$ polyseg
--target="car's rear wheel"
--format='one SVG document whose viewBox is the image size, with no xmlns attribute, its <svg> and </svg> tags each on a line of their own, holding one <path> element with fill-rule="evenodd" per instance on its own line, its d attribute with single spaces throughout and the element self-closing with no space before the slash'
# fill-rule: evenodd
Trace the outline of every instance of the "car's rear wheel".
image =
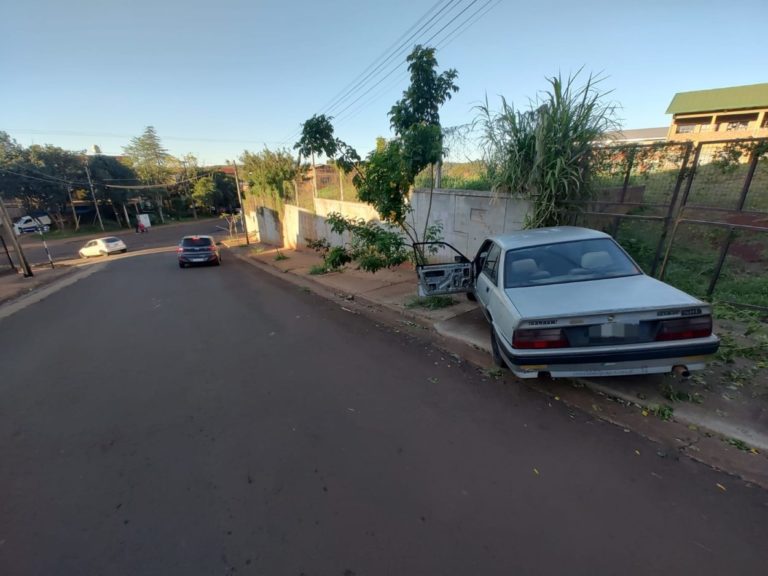
<svg viewBox="0 0 768 576">
<path fill-rule="evenodd" d="M 122 249 L 121 252 L 122 253 L 126 253 L 127 251 L 127 247 L 126 249 Z"/>
<path fill-rule="evenodd" d="M 184 268 L 186 267 L 186 263 L 179 261 L 179 263 L 178 264 L 180 268 Z"/>
<path fill-rule="evenodd" d="M 473 291 L 468 291 L 466 294 L 467 299 L 470 301 L 475 302 L 477 299 Z"/>
<path fill-rule="evenodd" d="M 506 369 L 506 365 L 501 355 L 500 351 L 499 346 L 493 325 L 491 325 L 490 329 L 491 345 L 491 349 L 493 361 L 495 365 Z"/>
<path fill-rule="evenodd" d="M 220 266 L 221 264 L 221 259 L 219 256 L 215 261 L 214 265 L 216 266 Z"/>
</svg>

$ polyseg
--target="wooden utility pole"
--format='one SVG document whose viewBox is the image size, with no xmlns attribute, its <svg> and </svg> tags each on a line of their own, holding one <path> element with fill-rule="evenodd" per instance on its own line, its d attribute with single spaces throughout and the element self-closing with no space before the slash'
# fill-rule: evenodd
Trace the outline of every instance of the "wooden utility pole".
<svg viewBox="0 0 768 576">
<path fill-rule="evenodd" d="M 233 159 L 232 164 L 234 170 L 234 174 L 238 199 L 240 205 L 241 217 L 242 225 L 245 236 L 246 241 L 246 245 L 250 245 L 247 222 L 244 205 L 242 200 L 239 179 L 236 162 Z"/>
<path fill-rule="evenodd" d="M 4 229 L 8 230 L 10 239 L 16 252 L 24 277 L 32 277 L 33 273 L 29 264 L 22 250 L 12 226 L 12 223 L 1 197 L 0 199 L 0 219 L 2 220 Z"/>
<path fill-rule="evenodd" d="M 92 196 L 93 201 L 98 219 L 102 231 L 106 230 L 105 229 L 103 223 L 95 194 L 94 186 L 92 181 L 87 159 L 86 157 L 85 168 L 86 172 Z"/>
<path fill-rule="evenodd" d="M 75 228 L 75 232 L 79 230 L 79 219 L 74 205 L 70 186 L 67 186 L 67 190 L 71 208 L 72 210 Z"/>
</svg>

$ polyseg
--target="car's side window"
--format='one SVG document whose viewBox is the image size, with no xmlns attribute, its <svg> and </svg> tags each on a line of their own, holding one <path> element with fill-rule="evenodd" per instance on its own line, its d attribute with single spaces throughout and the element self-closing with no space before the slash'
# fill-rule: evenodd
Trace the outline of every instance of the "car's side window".
<svg viewBox="0 0 768 576">
<path fill-rule="evenodd" d="M 484 261 L 482 271 L 492 280 L 494 285 L 497 283 L 498 271 L 498 267 L 501 251 L 500 247 L 494 243 L 491 246 L 487 256 Z"/>
</svg>

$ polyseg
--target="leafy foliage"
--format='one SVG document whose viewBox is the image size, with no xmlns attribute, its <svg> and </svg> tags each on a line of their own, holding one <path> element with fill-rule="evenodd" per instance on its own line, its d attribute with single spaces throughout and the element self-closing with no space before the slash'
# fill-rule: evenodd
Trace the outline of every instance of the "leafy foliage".
<svg viewBox="0 0 768 576">
<path fill-rule="evenodd" d="M 294 145 L 294 149 L 298 150 L 300 157 L 310 158 L 316 155 L 324 154 L 328 158 L 334 158 L 338 149 L 338 144 L 334 134 L 334 129 L 331 122 L 332 118 L 322 114 L 318 115 L 314 115 L 302 124 L 302 129 L 301 136 L 298 142 Z"/>
<path fill-rule="evenodd" d="M 333 232 L 339 234 L 350 232 L 351 240 L 348 246 L 342 247 L 343 251 L 336 251 L 332 256 L 333 247 L 326 256 L 326 262 L 331 264 L 345 260 L 347 262 L 356 261 L 361 269 L 373 273 L 381 269 L 396 267 L 408 260 L 410 253 L 409 248 L 401 234 L 376 222 L 366 222 L 362 219 L 348 218 L 338 213 L 330 213 L 327 219 Z"/>
<path fill-rule="evenodd" d="M 478 120 L 483 128 L 482 142 L 490 179 L 494 189 L 500 193 L 519 194 L 533 199 L 533 213 L 527 223 L 528 227 L 553 226 L 572 222 L 574 214 L 593 193 L 590 165 L 593 149 L 607 131 L 616 127 L 613 105 L 603 103 L 604 93 L 597 89 L 600 79 L 590 75 L 583 85 L 577 85 L 578 73 L 564 80 L 559 75 L 549 78 L 550 89 L 538 97 L 527 111 L 520 111 L 503 99 L 500 112 L 492 112 L 487 102 L 479 108 Z"/>
<path fill-rule="evenodd" d="M 148 184 L 155 183 L 162 185 L 167 183 L 172 171 L 173 159 L 162 145 L 154 126 L 148 126 L 141 136 L 132 138 L 129 145 L 124 147 L 123 150 L 139 179 Z"/>
<path fill-rule="evenodd" d="M 265 147 L 261 152 L 253 153 L 246 150 L 240 158 L 243 168 L 244 177 L 248 183 L 251 193 L 263 195 L 272 195 L 282 199 L 286 198 L 285 182 L 294 180 L 298 174 L 298 168 L 294 159 L 288 150 L 280 149 L 273 151 Z"/>
</svg>

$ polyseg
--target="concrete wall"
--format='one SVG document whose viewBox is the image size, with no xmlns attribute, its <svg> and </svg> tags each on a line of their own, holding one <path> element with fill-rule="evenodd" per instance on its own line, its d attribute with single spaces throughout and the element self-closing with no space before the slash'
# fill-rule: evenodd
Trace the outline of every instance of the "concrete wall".
<svg viewBox="0 0 768 576">
<path fill-rule="evenodd" d="M 348 217 L 361 218 L 366 221 L 375 220 L 379 219 L 378 214 L 374 208 L 367 204 L 355 202 L 348 202 L 344 201 L 315 198 L 314 201 L 316 214 L 320 216 L 326 216 L 332 212 L 340 213 Z"/>
<path fill-rule="evenodd" d="M 456 190 L 434 190 L 429 223 L 441 222 L 443 239 L 468 256 L 473 256 L 484 239 L 490 236 L 521 229 L 530 206 L 528 201 L 519 198 L 501 197 L 496 198 L 491 192 Z M 293 248 L 306 246 L 306 240 L 325 238 L 333 245 L 339 245 L 349 240 L 345 237 L 332 233 L 326 219 L 327 214 L 337 212 L 349 217 L 361 218 L 367 221 L 379 219 L 375 209 L 366 204 L 320 199 L 315 199 L 315 213 L 286 203 L 283 208 L 281 220 L 278 211 L 259 206 L 255 211 L 256 217 L 248 219 L 249 229 L 254 238 L 262 242 Z M 412 195 L 411 200 L 414 211 L 411 220 L 421 235 L 427 215 L 429 201 L 429 190 L 415 190 Z"/>
<path fill-rule="evenodd" d="M 483 240 L 489 236 L 506 233 L 522 229 L 525 218 L 530 208 L 530 203 L 524 199 L 505 196 L 497 197 L 488 191 L 448 190 L 434 190 L 430 215 L 430 223 L 442 222 L 443 228 L 443 239 L 464 254 L 473 257 Z M 420 234 L 423 230 L 429 204 L 429 190 L 418 189 L 412 194 L 412 198 L 416 227 Z"/>
<path fill-rule="evenodd" d="M 348 239 L 332 232 L 329 225 L 324 217 L 292 205 L 285 205 L 282 226 L 283 246 L 289 248 L 306 247 L 308 239 L 313 240 L 325 238 L 333 245 L 340 245 L 345 243 Z"/>
</svg>

